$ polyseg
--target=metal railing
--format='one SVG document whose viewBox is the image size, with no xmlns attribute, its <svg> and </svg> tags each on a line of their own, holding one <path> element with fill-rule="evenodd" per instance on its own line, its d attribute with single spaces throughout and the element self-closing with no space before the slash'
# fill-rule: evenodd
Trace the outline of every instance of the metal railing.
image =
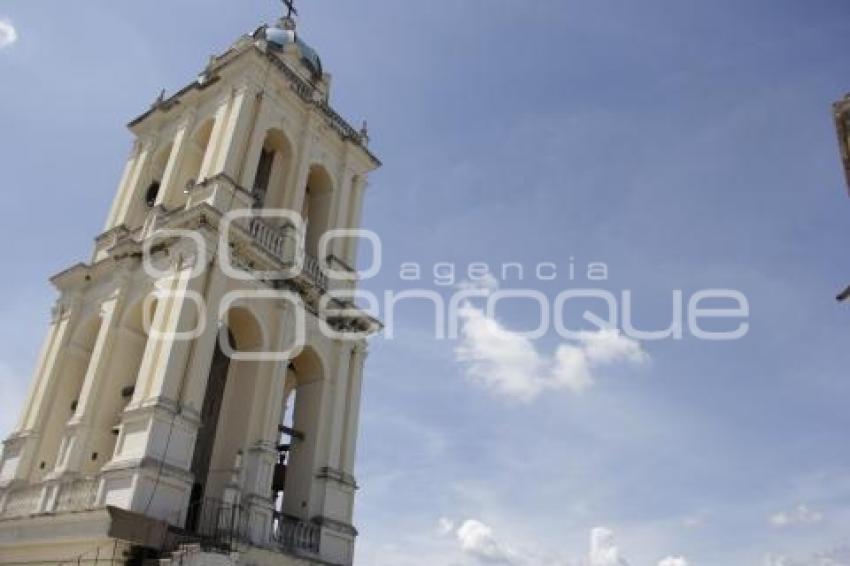
<svg viewBox="0 0 850 566">
<path fill-rule="evenodd" d="M 250 544 L 250 514 L 248 509 L 241 505 L 228 503 L 218 499 L 206 498 L 191 505 L 188 512 L 187 528 L 183 529 L 172 529 L 162 550 L 166 552 L 173 552 L 183 546 L 195 544 L 208 551 L 229 552 L 235 550 L 240 543 Z"/>
</svg>

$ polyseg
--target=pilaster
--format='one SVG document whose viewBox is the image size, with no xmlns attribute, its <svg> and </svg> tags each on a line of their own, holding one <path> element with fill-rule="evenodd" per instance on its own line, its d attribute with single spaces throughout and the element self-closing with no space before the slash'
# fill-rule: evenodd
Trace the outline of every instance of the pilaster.
<svg viewBox="0 0 850 566">
<path fill-rule="evenodd" d="M 116 195 L 110 210 L 104 230 L 107 231 L 122 223 L 117 220 L 122 215 L 121 212 L 130 180 L 134 175 L 139 159 L 143 149 L 143 143 L 137 139 L 134 143 L 121 176 Z"/>
<path fill-rule="evenodd" d="M 349 220 L 346 227 L 349 229 L 355 229 L 360 227 L 366 186 L 366 179 L 362 176 L 357 176 L 352 187 L 352 193 L 349 205 Z M 360 243 L 358 239 L 349 237 L 345 239 L 344 253 L 341 255 L 350 266 L 355 266 L 357 261 L 357 250 Z"/>
<path fill-rule="evenodd" d="M 64 475 L 80 473 L 87 458 L 96 456 L 90 450 L 95 414 L 105 386 L 105 381 L 110 377 L 109 372 L 116 341 L 118 337 L 118 325 L 125 308 L 128 291 L 129 274 L 124 270 L 116 276 L 117 289 L 112 297 L 101 304 L 101 325 L 85 376 L 74 416 L 68 424 L 54 471 L 50 476 L 57 478 Z M 105 461 L 110 455 L 97 453 L 96 457 Z"/>
<path fill-rule="evenodd" d="M 58 301 L 52 312 L 52 320 L 40 354 L 32 385 L 15 433 L 6 441 L 0 466 L 0 487 L 18 481 L 25 481 L 30 477 L 34 464 L 34 460 L 40 445 L 43 429 L 54 400 L 57 381 L 62 373 L 63 363 L 73 330 L 78 321 L 81 308 L 79 296 L 75 296 L 65 301 Z"/>
<path fill-rule="evenodd" d="M 234 89 L 231 105 L 231 109 L 223 131 L 223 136 L 217 161 L 214 164 L 210 176 L 220 173 L 226 174 L 229 178 L 241 181 L 240 172 L 246 169 L 245 162 L 248 146 L 253 130 L 256 130 L 257 116 L 262 106 L 262 98 L 258 96 L 257 89 L 249 84 L 243 84 Z"/>
<path fill-rule="evenodd" d="M 161 182 L 160 190 L 154 205 L 168 207 L 179 201 L 178 197 L 182 192 L 184 187 L 179 186 L 181 181 L 180 177 L 187 152 L 188 146 L 191 142 L 191 136 L 196 120 L 196 111 L 189 111 L 183 118 L 173 141 L 172 149 Z"/>
<path fill-rule="evenodd" d="M 315 118 L 313 112 L 308 110 L 305 114 L 302 132 L 296 149 L 292 167 L 286 184 L 290 189 L 285 198 L 283 208 L 298 212 L 302 211 L 306 184 L 309 174 L 310 164 L 310 157 L 315 135 L 314 128 Z"/>
<path fill-rule="evenodd" d="M 230 140 L 225 139 L 224 134 L 227 128 L 227 119 L 234 101 L 234 92 L 228 92 L 221 100 L 215 115 L 215 121 L 203 159 L 197 182 L 201 182 L 205 179 L 213 176 L 219 172 L 216 167 L 220 153 L 228 151 L 230 144 Z"/>
</svg>

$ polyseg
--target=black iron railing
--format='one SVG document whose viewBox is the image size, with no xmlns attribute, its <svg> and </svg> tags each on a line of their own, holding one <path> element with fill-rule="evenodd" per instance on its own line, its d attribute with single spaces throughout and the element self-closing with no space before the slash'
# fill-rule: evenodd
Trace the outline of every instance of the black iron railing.
<svg viewBox="0 0 850 566">
<path fill-rule="evenodd" d="M 250 544 L 249 512 L 247 508 L 241 505 L 228 503 L 217 499 L 207 498 L 190 505 L 187 516 L 187 526 L 183 529 L 172 528 L 162 548 L 163 553 L 173 552 L 187 545 L 197 545 L 205 551 L 228 552 L 235 551 L 240 544 Z"/>
</svg>

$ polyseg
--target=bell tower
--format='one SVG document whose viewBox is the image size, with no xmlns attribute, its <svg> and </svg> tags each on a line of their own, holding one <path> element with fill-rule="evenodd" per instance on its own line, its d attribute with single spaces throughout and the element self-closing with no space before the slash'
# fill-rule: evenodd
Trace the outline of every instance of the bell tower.
<svg viewBox="0 0 850 566">
<path fill-rule="evenodd" d="M 148 110 L 128 125 L 135 139 L 103 232 L 96 239 L 90 261 L 73 266 L 50 279 L 59 293 L 28 397 L 14 432 L 5 442 L 0 467 L 0 556 L 13 561 L 52 564 L 81 560 L 142 557 L 166 560 L 195 552 L 198 565 L 206 553 L 245 553 L 252 564 L 352 564 L 356 530 L 352 523 L 356 484 L 354 466 L 366 340 L 381 324 L 354 306 L 358 229 L 369 174 L 381 164 L 368 148 L 368 132 L 351 127 L 330 105 L 331 80 L 317 52 L 300 37 L 290 0 L 286 16 L 273 25 L 264 25 L 209 60 L 199 77 L 171 96 L 160 95 Z"/>
</svg>

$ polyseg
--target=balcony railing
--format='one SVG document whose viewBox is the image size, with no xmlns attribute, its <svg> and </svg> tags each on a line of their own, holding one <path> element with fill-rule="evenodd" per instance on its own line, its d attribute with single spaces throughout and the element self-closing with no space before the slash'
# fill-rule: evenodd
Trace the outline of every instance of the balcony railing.
<svg viewBox="0 0 850 566">
<path fill-rule="evenodd" d="M 203 500 L 193 503 L 189 509 L 186 529 L 172 529 L 163 550 L 169 552 L 173 552 L 183 545 L 190 544 L 197 544 L 206 550 L 233 551 L 241 543 L 250 543 L 250 512 L 244 505 L 229 503 L 218 499 L 204 498 Z"/>
<path fill-rule="evenodd" d="M 61 485 L 55 508 L 56 512 L 89 510 L 95 508 L 99 481 L 95 478 L 86 478 L 68 482 Z"/>
<path fill-rule="evenodd" d="M 0 513 L 0 517 L 7 518 L 21 517 L 44 512 L 59 513 L 63 512 L 91 510 L 96 507 L 99 481 L 95 478 L 80 478 L 57 484 L 38 484 L 20 487 L 8 493 L 5 504 Z M 55 502 L 51 504 L 51 496 L 42 503 L 42 498 L 49 494 L 55 495 Z"/>
<path fill-rule="evenodd" d="M 35 514 L 38 510 L 39 505 L 43 492 L 43 485 L 35 485 L 22 487 L 14 490 L 8 494 L 0 517 L 7 518 L 23 517 L 28 515 Z"/>
<path fill-rule="evenodd" d="M 285 229 L 277 228 L 271 226 L 259 218 L 252 218 L 249 227 L 249 232 L 251 236 L 261 248 L 277 258 L 284 258 L 286 238 Z"/>
<path fill-rule="evenodd" d="M 279 227 L 270 226 L 264 219 L 253 217 L 248 224 L 248 232 L 259 247 L 283 263 L 288 264 L 295 262 L 297 256 L 288 257 L 287 240 L 291 239 L 298 243 L 295 253 L 303 257 L 301 273 L 309 279 L 318 287 L 325 290 L 328 288 L 328 278 L 319 260 L 312 255 L 303 250 L 303 234 L 298 232 L 296 228 L 290 224 Z"/>
<path fill-rule="evenodd" d="M 328 289 L 328 279 L 318 259 L 311 255 L 305 252 L 304 256 L 303 269 L 304 273 L 319 287 L 322 289 Z"/>
<path fill-rule="evenodd" d="M 319 554 L 320 534 L 320 529 L 317 525 L 305 522 L 295 518 L 287 516 L 279 516 L 275 522 L 273 533 L 273 540 L 282 547 L 285 551 L 294 551 L 315 554 Z"/>
</svg>

